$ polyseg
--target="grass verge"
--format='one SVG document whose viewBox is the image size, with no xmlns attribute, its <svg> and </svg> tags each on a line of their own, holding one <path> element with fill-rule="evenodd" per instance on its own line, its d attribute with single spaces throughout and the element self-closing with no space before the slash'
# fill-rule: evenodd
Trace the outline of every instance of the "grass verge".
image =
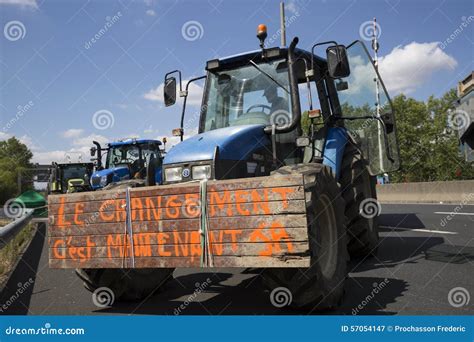
<svg viewBox="0 0 474 342">
<path fill-rule="evenodd" d="M 30 223 L 22 229 L 3 249 L 0 249 L 0 283 L 2 285 L 11 272 L 21 254 L 23 253 L 26 246 L 28 245 L 32 238 L 36 229 L 36 223 Z M 0 226 L 4 226 L 3 225 L 0 221 Z"/>
</svg>

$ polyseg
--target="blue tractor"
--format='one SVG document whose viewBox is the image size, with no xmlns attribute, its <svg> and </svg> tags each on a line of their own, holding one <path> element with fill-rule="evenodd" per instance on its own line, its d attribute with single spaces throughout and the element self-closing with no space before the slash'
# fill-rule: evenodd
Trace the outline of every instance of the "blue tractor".
<svg viewBox="0 0 474 342">
<path fill-rule="evenodd" d="M 207 179 L 217 180 L 297 173 L 305 175 L 308 231 L 312 240 L 310 244 L 312 265 L 309 269 L 269 268 L 263 274 L 264 284 L 270 290 L 282 286 L 291 290 L 294 306 L 326 309 L 337 305 L 342 297 L 348 257 L 373 256 L 378 246 L 377 215 L 381 208 L 376 199 L 376 175 L 397 170 L 400 166 L 394 113 L 390 99 L 374 63 L 363 42 L 356 41 L 346 47 L 333 41 L 314 44 L 310 52 L 297 48 L 298 38 L 294 38 L 288 48 L 265 48 L 266 27 L 260 24 L 257 35 L 262 49 L 225 58 L 209 60 L 206 65 L 206 75 L 190 80 L 182 91 L 180 70 L 173 71 L 165 75 L 164 99 L 167 107 L 176 103 L 177 83 L 175 74 L 179 76 L 179 95 L 185 98 L 181 121 L 184 122 L 185 106 L 190 84 L 200 79 L 205 80 L 198 134 L 178 144 L 169 151 L 163 162 L 163 184 L 170 184 Z M 315 50 L 325 46 L 326 58 L 317 57 Z M 173 133 L 183 137 L 184 131 L 182 126 Z"/>
<path fill-rule="evenodd" d="M 123 184 L 124 182 L 132 186 L 161 184 L 162 175 L 162 162 L 164 151 L 159 147 L 163 144 L 159 140 L 139 139 L 129 139 L 121 141 L 108 143 L 106 148 L 102 148 L 99 142 L 93 141 L 94 146 L 91 150 L 91 156 L 95 157 L 96 167 L 90 178 L 92 190 L 97 190 L 105 188 L 109 189 L 117 184 Z M 105 151 L 105 166 L 103 165 L 102 156 Z"/>
<path fill-rule="evenodd" d="M 178 88 L 180 97 L 184 97 L 180 127 L 172 133 L 181 137 L 181 142 L 168 151 L 163 162 L 163 184 L 170 185 L 209 179 L 220 180 L 294 174 L 303 175 L 311 266 L 307 268 L 268 268 L 262 273 L 263 283 L 269 291 L 282 286 L 292 292 L 292 306 L 323 310 L 336 306 L 342 299 L 349 257 L 367 256 L 376 253 L 378 242 L 377 214 L 380 210 L 376 197 L 376 175 L 397 170 L 400 164 L 396 134 L 395 117 L 391 102 L 375 65 L 364 44 L 358 40 L 347 46 L 332 41 L 317 43 L 308 51 L 297 48 L 298 38 L 294 38 L 288 47 L 265 48 L 266 26 L 260 25 L 257 32 L 261 49 L 225 58 L 209 60 L 206 65 L 206 75 L 189 80 L 183 88 L 179 69 L 165 74 L 164 87 L 165 106 L 175 105 Z M 99 270 L 82 270 L 78 273 L 91 290 L 104 286 L 110 287 L 123 298 L 137 298 L 149 295 L 168 279 L 172 269 L 150 269 L 147 274 L 141 273 L 123 276 L 123 270 L 103 269 Z M 199 134 L 184 140 L 184 119 L 190 84 L 199 80 L 205 80 L 199 124 Z M 325 47 L 325 59 L 316 55 L 315 50 Z M 113 154 L 109 152 L 108 160 L 113 160 Z"/>
</svg>

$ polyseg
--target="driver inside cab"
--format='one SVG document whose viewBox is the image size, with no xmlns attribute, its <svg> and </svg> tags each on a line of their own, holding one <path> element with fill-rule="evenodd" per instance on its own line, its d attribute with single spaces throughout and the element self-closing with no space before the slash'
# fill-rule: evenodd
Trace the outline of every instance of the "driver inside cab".
<svg viewBox="0 0 474 342">
<path fill-rule="evenodd" d="M 270 114 L 272 114 L 277 111 L 284 110 L 284 111 L 288 111 L 289 107 L 289 103 L 288 102 L 285 98 L 278 96 L 277 90 L 276 86 L 268 86 L 264 91 L 264 96 L 267 100 L 270 105 L 271 103 L 271 109 Z"/>
</svg>

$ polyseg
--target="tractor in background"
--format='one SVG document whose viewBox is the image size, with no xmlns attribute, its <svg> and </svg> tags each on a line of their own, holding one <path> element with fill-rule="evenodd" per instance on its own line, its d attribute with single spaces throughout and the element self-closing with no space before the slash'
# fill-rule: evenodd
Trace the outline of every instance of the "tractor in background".
<svg viewBox="0 0 474 342">
<path fill-rule="evenodd" d="M 54 194 L 79 192 L 91 190 L 90 183 L 90 178 L 93 171 L 94 164 L 81 162 L 73 163 L 59 163 L 53 162 L 51 168 L 47 189 L 48 194 Z"/>
<path fill-rule="evenodd" d="M 105 188 L 109 189 L 119 183 L 124 184 L 124 182 L 132 186 L 154 185 L 162 183 L 161 168 L 164 151 L 159 147 L 163 144 L 160 140 L 139 139 L 127 139 L 122 141 L 110 142 L 104 149 L 98 141 L 93 141 L 94 147 L 91 148 L 91 154 L 95 163 L 95 170 L 92 174 L 90 181 L 92 190 L 97 190 Z M 105 156 L 105 163 L 102 161 Z"/>
</svg>

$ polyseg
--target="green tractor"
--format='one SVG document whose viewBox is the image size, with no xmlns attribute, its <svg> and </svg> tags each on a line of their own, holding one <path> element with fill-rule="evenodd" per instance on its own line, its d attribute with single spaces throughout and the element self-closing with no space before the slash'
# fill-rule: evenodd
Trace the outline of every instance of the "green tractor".
<svg viewBox="0 0 474 342">
<path fill-rule="evenodd" d="M 47 188 L 48 190 L 48 194 L 60 194 L 87 191 L 91 191 L 90 182 L 90 177 L 93 171 L 93 163 L 85 163 L 81 162 L 75 163 L 59 163 L 53 162 L 52 164 L 50 176 Z"/>
</svg>

